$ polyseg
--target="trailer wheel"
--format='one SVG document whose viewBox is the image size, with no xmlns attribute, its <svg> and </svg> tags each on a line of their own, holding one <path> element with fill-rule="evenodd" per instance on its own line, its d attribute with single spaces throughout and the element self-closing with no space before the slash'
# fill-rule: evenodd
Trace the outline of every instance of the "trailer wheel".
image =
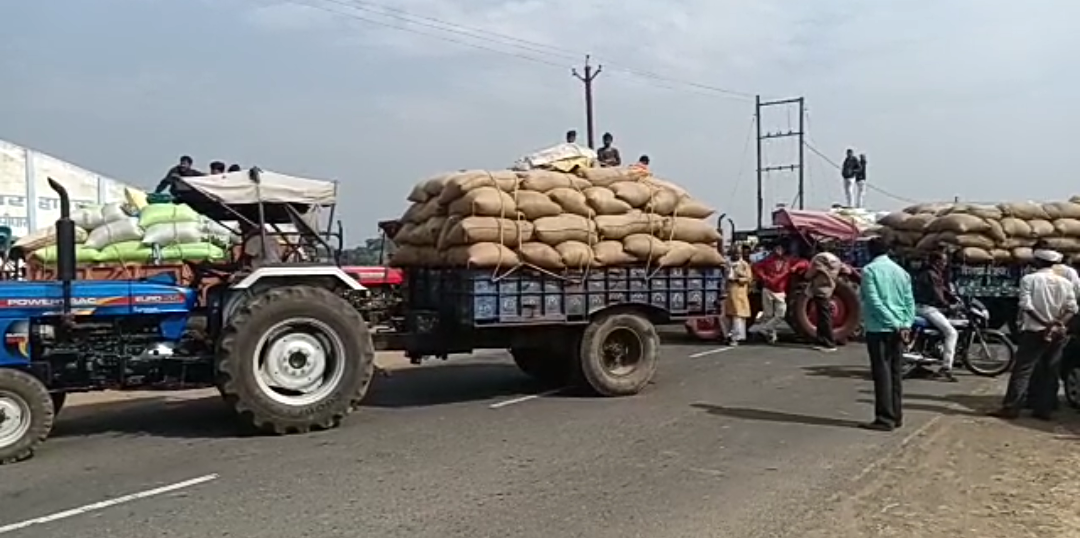
<svg viewBox="0 0 1080 538">
<path fill-rule="evenodd" d="M 24 371 L 6 368 L 0 370 L 0 464 L 19 462 L 32 457 L 35 450 L 47 438 L 53 427 L 55 414 L 49 392 L 42 382 Z"/>
<path fill-rule="evenodd" d="M 374 370 L 374 348 L 365 320 L 345 299 L 325 289 L 311 286 L 292 286 L 268 289 L 243 302 L 224 323 L 217 366 L 217 384 L 226 401 L 242 419 L 261 431 L 278 434 L 300 433 L 337 427 L 345 416 L 358 407 L 368 389 Z"/>
<path fill-rule="evenodd" d="M 861 308 L 859 296 L 853 285 L 847 282 L 839 281 L 831 299 L 831 304 L 833 312 L 833 336 L 836 341 L 845 341 L 852 337 L 858 330 L 861 323 Z M 793 300 L 790 309 L 792 326 L 800 335 L 809 338 L 816 338 L 817 318 L 817 311 L 809 293 L 798 293 Z"/>
<path fill-rule="evenodd" d="M 527 347 L 529 348 L 512 348 L 510 351 L 515 363 L 523 372 L 546 386 L 557 387 L 565 387 L 570 380 L 572 372 L 572 359 L 565 353 L 553 348 Z"/>
<path fill-rule="evenodd" d="M 654 325 L 644 316 L 633 313 L 615 313 L 597 317 L 584 329 L 579 348 L 579 366 L 582 383 L 601 396 L 620 396 L 637 394 L 651 381 L 657 369 L 660 344 L 659 336 Z"/>
</svg>

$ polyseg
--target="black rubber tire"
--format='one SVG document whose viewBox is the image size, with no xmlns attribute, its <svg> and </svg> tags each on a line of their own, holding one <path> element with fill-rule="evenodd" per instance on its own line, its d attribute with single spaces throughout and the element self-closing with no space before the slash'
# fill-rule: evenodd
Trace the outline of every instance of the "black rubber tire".
<svg viewBox="0 0 1080 538">
<path fill-rule="evenodd" d="M 560 353 L 558 350 L 546 348 L 514 348 L 510 352 L 516 365 L 526 374 L 548 387 L 559 388 L 566 386 L 571 380 L 573 369 L 572 358 L 564 352 Z"/>
<path fill-rule="evenodd" d="M 53 392 L 49 394 L 53 404 L 54 412 L 54 416 L 58 416 L 63 408 L 66 401 L 67 392 Z"/>
<path fill-rule="evenodd" d="M 373 376 L 375 351 L 367 325 L 362 317 L 345 299 L 323 288 L 302 285 L 266 289 L 243 303 L 224 324 L 217 367 L 217 385 L 225 400 L 243 420 L 260 431 L 277 434 L 304 433 L 313 430 L 323 430 L 337 427 L 344 418 L 359 406 L 367 391 Z M 254 357 L 259 340 L 273 325 L 291 318 L 311 318 L 326 324 L 341 341 L 345 356 L 343 376 L 336 388 L 323 399 L 309 405 L 292 406 L 275 401 L 262 392 L 256 380 Z"/>
<path fill-rule="evenodd" d="M 842 301 L 848 315 L 843 325 L 833 327 L 833 338 L 837 341 L 846 341 L 858 332 L 861 324 L 861 304 L 857 289 L 853 284 L 845 281 L 839 281 L 833 295 L 833 300 Z M 806 293 L 797 293 L 789 305 L 789 322 L 794 330 L 801 336 L 807 338 L 816 338 L 816 319 L 810 319 L 809 308 L 811 301 L 810 295 Z"/>
<path fill-rule="evenodd" d="M 1076 409 L 1080 409 L 1080 360 L 1072 360 L 1063 365 L 1062 378 L 1066 399 L 1069 404 Z"/>
<path fill-rule="evenodd" d="M 983 338 L 987 345 L 995 344 L 1004 346 L 1007 355 L 1007 359 L 997 366 L 993 368 L 986 369 L 975 366 L 966 356 L 962 358 L 964 366 L 971 372 L 976 375 L 983 377 L 997 377 L 1011 370 L 1015 360 L 1016 346 L 1007 336 L 997 332 L 990 331 L 983 333 Z M 980 345 L 978 339 L 978 335 L 967 350 L 967 354 L 972 353 L 975 348 Z"/>
<path fill-rule="evenodd" d="M 624 396 L 636 394 L 645 388 L 655 375 L 659 361 L 660 339 L 655 327 L 646 317 L 635 313 L 614 313 L 598 315 L 584 330 L 578 348 L 576 375 L 577 384 L 602 396 Z M 610 371 L 604 364 L 603 355 L 603 347 L 608 337 L 613 333 L 622 330 L 629 330 L 636 336 L 641 349 L 640 358 L 629 373 L 620 375 Z"/>
<path fill-rule="evenodd" d="M 5 464 L 23 461 L 32 457 L 36 449 L 46 440 L 54 425 L 55 414 L 49 392 L 42 382 L 24 371 L 8 368 L 0 369 L 0 394 L 8 393 L 23 400 L 27 405 L 30 415 L 30 425 L 26 433 L 16 441 L 5 447 L 0 447 L 0 464 Z"/>
</svg>

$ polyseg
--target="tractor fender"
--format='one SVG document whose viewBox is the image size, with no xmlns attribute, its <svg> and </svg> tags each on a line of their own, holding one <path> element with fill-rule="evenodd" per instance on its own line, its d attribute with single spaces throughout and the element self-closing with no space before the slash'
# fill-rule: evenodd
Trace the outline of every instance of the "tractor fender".
<svg viewBox="0 0 1080 538">
<path fill-rule="evenodd" d="M 327 278 L 335 280 L 354 291 L 363 291 L 367 289 L 355 278 L 351 276 L 338 266 L 330 265 L 282 265 L 274 266 L 260 267 L 230 287 L 234 289 L 250 289 L 261 281 L 273 279 L 288 279 L 292 285 L 298 280 L 310 278 Z"/>
</svg>

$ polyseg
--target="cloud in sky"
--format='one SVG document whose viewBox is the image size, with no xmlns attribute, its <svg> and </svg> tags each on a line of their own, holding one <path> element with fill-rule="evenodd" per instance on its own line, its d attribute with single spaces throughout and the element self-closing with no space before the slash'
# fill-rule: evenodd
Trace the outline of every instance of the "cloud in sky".
<svg viewBox="0 0 1080 538">
<path fill-rule="evenodd" d="M 660 4 L 638 0 L 226 0 L 186 2 L 159 0 L 17 2 L 0 21 L 1 137 L 135 183 L 151 185 L 179 154 L 255 164 L 289 173 L 339 179 L 349 208 L 343 215 L 354 240 L 373 231 L 375 220 L 396 216 L 412 181 L 433 173 L 460 168 L 505 166 L 523 153 L 556 142 L 569 127 L 584 131 L 581 86 L 568 72 L 589 51 L 605 68 L 596 82 L 597 129 L 613 133 L 626 156 L 649 153 L 656 168 L 750 227 L 753 223 L 753 144 L 747 146 L 753 100 L 683 82 L 775 97 L 806 96 L 811 142 L 836 160 L 849 144 L 870 155 L 872 184 L 907 199 L 1063 197 L 1078 192 L 1067 164 L 1080 107 L 1071 97 L 1078 81 L 1072 57 L 1080 38 L 1069 26 L 1080 16 L 1080 3 L 1054 0 L 1023 4 L 1001 0 L 943 0 L 936 2 L 829 0 L 675 0 Z M 840 184 L 831 166 L 807 152 L 808 203 L 820 207 L 840 198 Z M 766 204 L 793 201 L 795 176 L 777 173 L 766 181 Z M 798 124 L 795 110 L 767 110 L 762 127 L 774 131 Z M 798 154 L 793 144 L 767 143 L 765 164 L 786 164 Z M 885 209 L 902 204 L 880 192 L 872 192 L 868 201 Z"/>
</svg>

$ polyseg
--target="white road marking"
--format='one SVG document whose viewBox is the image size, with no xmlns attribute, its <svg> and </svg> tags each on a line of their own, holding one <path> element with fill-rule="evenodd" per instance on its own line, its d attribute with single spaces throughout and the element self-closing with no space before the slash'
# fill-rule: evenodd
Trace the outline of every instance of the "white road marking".
<svg viewBox="0 0 1080 538">
<path fill-rule="evenodd" d="M 175 491 L 208 482 L 218 478 L 218 474 L 211 474 L 184 481 L 95 503 L 37 518 L 31 519 L 16 523 L 0 526 L 0 535 L 33 526 L 57 521 L 122 504 Z"/>
<path fill-rule="evenodd" d="M 722 347 L 704 351 L 689 355 L 689 358 L 697 358 L 709 355 L 725 352 L 734 349 L 734 347 Z"/>
<path fill-rule="evenodd" d="M 503 401 L 492 404 L 488 407 L 491 409 L 497 409 L 511 405 L 521 403 L 542 397 L 555 394 L 561 391 L 563 389 L 554 389 L 548 391 Z"/>
</svg>

